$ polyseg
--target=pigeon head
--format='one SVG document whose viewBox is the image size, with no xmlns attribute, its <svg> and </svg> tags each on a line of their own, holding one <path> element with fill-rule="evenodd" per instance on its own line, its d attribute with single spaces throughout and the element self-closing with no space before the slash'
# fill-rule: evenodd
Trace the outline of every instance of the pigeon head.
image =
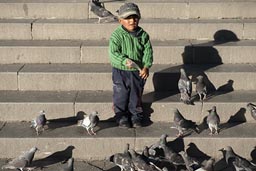
<svg viewBox="0 0 256 171">
<path fill-rule="evenodd" d="M 198 83 L 199 82 L 203 82 L 203 77 L 204 76 L 201 75 L 197 76 Z"/>
<path fill-rule="evenodd" d="M 160 146 L 162 144 L 166 145 L 167 143 L 167 139 L 168 135 L 166 134 L 162 134 L 160 138 Z"/>
<path fill-rule="evenodd" d="M 35 153 L 37 151 L 38 151 L 40 150 L 36 147 L 31 148 L 29 151 Z"/>
</svg>

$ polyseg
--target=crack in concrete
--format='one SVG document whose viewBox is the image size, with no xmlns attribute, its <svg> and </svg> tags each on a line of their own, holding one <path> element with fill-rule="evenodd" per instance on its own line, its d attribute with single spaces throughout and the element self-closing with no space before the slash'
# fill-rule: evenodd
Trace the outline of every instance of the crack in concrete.
<svg viewBox="0 0 256 171">
<path fill-rule="evenodd" d="M 5 120 L 5 123 L 4 121 L 0 127 L 0 131 L 2 131 L 2 129 L 6 126 L 7 122 Z"/>
</svg>

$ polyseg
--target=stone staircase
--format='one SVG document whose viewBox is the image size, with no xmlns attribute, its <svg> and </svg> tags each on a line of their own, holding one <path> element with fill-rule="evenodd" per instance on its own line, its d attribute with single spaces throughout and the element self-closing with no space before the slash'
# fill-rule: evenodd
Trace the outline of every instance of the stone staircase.
<svg viewBox="0 0 256 171">
<path fill-rule="evenodd" d="M 256 124 L 246 107 L 247 102 L 256 103 L 256 0 L 228 0 L 224 1 L 216 0 L 133 0 L 139 5 L 142 15 L 140 25 L 150 34 L 154 50 L 154 64 L 150 71 L 150 76 L 147 82 L 143 99 L 146 114 L 153 123 L 140 129 L 121 129 L 109 122 L 114 115 L 112 109 L 112 91 L 111 68 L 108 58 L 108 40 L 113 30 L 117 27 L 119 23 L 106 23 L 98 24 L 94 15 L 89 12 L 88 0 L 0 0 L 0 129 L 0 158 L 11 158 L 33 146 L 37 146 L 41 150 L 35 158 L 43 158 L 50 152 L 60 151 L 71 145 L 75 147 L 73 151 L 73 157 L 78 160 L 102 160 L 115 153 L 123 151 L 124 145 L 130 142 L 132 149 L 141 150 L 145 145 L 149 145 L 158 140 L 162 133 L 169 134 L 169 141 L 175 141 L 176 131 L 168 127 L 172 126 L 173 115 L 170 108 L 178 108 L 184 116 L 195 121 L 201 125 L 209 109 L 215 105 L 220 116 L 223 128 L 218 136 L 209 136 L 206 128 L 199 134 L 193 134 L 181 140 L 186 150 L 188 144 L 192 143 L 196 146 L 192 150 L 199 149 L 209 156 L 221 159 L 223 155 L 218 150 L 228 145 L 232 146 L 237 153 L 246 158 L 255 161 L 256 132 L 254 131 Z M 177 82 L 179 78 L 179 71 L 180 67 L 185 67 L 193 79 L 199 74 L 204 75 L 212 96 L 203 103 L 203 107 L 197 99 L 194 105 L 185 105 L 180 102 L 177 90 Z M 76 126 L 74 119 L 77 114 L 83 112 L 88 113 L 94 110 L 98 110 L 102 121 L 97 136 L 88 136 L 82 128 Z M 35 131 L 29 128 L 29 121 L 35 118 L 40 110 L 45 110 L 47 119 L 51 121 L 48 129 L 41 136 L 36 136 Z M 123 1 L 119 0 L 109 1 L 105 0 L 105 7 L 115 13 L 121 4 L 130 0 Z M 216 169 L 223 170 L 223 166 Z"/>
</svg>

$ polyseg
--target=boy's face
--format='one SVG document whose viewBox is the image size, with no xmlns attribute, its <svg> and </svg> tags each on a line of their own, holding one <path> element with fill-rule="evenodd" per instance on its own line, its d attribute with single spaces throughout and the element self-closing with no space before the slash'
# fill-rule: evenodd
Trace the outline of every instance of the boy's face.
<svg viewBox="0 0 256 171">
<path fill-rule="evenodd" d="M 122 19 L 124 18 L 119 19 L 120 24 L 122 24 L 127 30 L 131 32 L 135 30 L 138 26 L 139 22 L 139 17 L 136 15 L 132 15 L 128 16 L 129 17 Z"/>
</svg>

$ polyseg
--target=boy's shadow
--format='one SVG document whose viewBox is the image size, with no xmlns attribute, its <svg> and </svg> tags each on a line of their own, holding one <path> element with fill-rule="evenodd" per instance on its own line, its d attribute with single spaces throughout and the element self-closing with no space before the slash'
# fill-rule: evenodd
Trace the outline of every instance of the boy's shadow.
<svg viewBox="0 0 256 171">
<path fill-rule="evenodd" d="M 66 162 L 68 159 L 72 157 L 73 149 L 74 151 L 75 147 L 71 145 L 72 146 L 68 146 L 65 150 L 59 151 L 58 151 L 54 153 L 49 156 L 45 157 L 46 158 L 36 160 L 32 162 L 31 167 L 43 168 L 54 164 L 62 162 L 60 163 L 62 163 Z"/>
</svg>

